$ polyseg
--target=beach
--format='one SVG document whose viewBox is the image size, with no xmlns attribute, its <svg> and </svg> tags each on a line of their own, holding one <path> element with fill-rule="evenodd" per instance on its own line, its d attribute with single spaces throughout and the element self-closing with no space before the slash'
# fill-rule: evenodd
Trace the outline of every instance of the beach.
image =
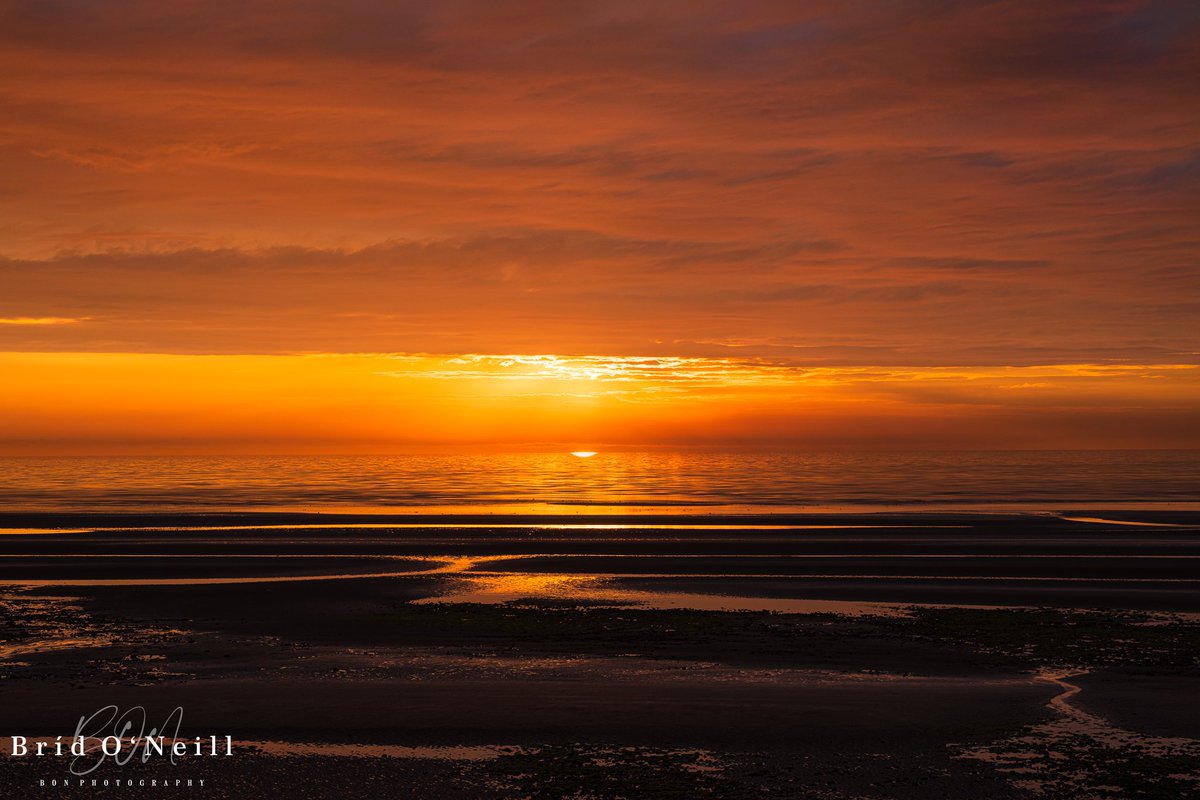
<svg viewBox="0 0 1200 800">
<path fill-rule="evenodd" d="M 87 779 L 161 775 L 204 780 L 205 797 L 234 797 L 276 786 L 298 796 L 329 796 L 336 786 L 408 797 L 974 797 L 1093 796 L 1188 797 L 1200 787 L 1200 726 L 1188 710 L 1200 696 L 1200 514 L 1098 509 L 1061 515 L 984 513 L 554 516 L 238 513 L 8 514 L 0 518 L 0 731 L 35 737 L 70 735 L 80 717 L 106 706 L 143 707 L 151 720 L 182 707 L 184 734 L 232 736 L 233 757 L 183 759 L 175 766 L 105 764 Z M 13 756 L 2 751 L 4 790 L 57 798 L 64 789 L 37 782 L 68 777 L 67 760 Z M 160 795 L 163 787 L 121 786 L 127 796 Z"/>
</svg>

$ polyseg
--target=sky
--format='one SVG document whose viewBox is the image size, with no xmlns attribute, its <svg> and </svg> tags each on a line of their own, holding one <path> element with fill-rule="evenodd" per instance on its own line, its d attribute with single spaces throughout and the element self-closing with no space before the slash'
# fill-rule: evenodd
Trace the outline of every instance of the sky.
<svg viewBox="0 0 1200 800">
<path fill-rule="evenodd" d="M 383 0 L 199 2 L 0 0 L 0 375 L 0 452 L 392 452 L 414 447 L 796 447 L 915 448 L 1200 447 L 1200 6 L 1193 2 L 760 2 L 542 2 L 535 0 L 398 3 Z"/>
</svg>

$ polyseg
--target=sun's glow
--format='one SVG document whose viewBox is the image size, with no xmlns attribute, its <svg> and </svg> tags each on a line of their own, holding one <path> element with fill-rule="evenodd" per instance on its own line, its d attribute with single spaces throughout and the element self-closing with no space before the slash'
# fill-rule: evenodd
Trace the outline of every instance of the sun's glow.
<svg viewBox="0 0 1200 800">
<path fill-rule="evenodd" d="M 1107 441 L 1140 445 L 1144 439 L 1135 426 L 1117 439 L 1111 415 L 1138 409 L 1150 420 L 1179 427 L 1182 409 L 1194 407 L 1200 368 L 1190 364 L 1067 364 L 1014 367 L 814 366 L 759 359 L 395 354 L 210 355 L 62 352 L 0 353 L 0 373 L 6 380 L 0 416 L 0 448 L 9 453 L 347 452 L 403 452 L 422 447 L 477 449 L 542 448 L 588 459 L 596 451 L 561 449 L 583 442 L 622 446 L 796 444 L 808 447 L 868 442 L 936 447 L 995 446 L 993 432 L 1000 421 L 1025 431 L 1020 445 L 1075 447 L 1092 443 L 1094 431 L 1103 431 Z M 1084 397 L 1091 416 L 1070 430 L 1055 421 L 1067 413 L 1078 419 Z M 1011 429 L 1003 443 L 1016 447 Z"/>
</svg>

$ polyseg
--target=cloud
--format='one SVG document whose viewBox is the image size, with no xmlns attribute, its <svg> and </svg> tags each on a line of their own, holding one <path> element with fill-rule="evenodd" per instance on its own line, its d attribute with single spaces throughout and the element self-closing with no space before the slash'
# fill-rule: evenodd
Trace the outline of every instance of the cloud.
<svg viewBox="0 0 1200 800">
<path fill-rule="evenodd" d="M 0 325 L 23 326 L 36 326 L 69 325 L 87 320 L 85 318 L 49 317 L 31 317 L 24 316 L 20 317 L 6 317 L 0 318 Z"/>
<path fill-rule="evenodd" d="M 943 257 L 903 257 L 890 260 L 890 264 L 903 267 L 909 267 L 956 270 L 1019 270 L 1041 268 L 1050 266 L 1051 262 L 1043 259 L 991 259 Z"/>
<path fill-rule="evenodd" d="M 1035 4 L 1020 2 L 783 3 L 770 1 L 568 4 L 531 0 L 413 5 L 369 0 L 190 4 L 42 0 L 7 3 L 0 33 L 0 99 L 7 112 L 0 171 L 0 316 L 88 318 L 88 325 L 4 325 L 0 348 L 203 353 L 368 352 L 494 352 L 663 357 L 785 356 L 814 364 L 1025 364 L 1170 358 L 1196 352 L 1192 298 L 1200 295 L 1194 75 L 1200 67 L 1200 25 L 1194 2 Z"/>
</svg>

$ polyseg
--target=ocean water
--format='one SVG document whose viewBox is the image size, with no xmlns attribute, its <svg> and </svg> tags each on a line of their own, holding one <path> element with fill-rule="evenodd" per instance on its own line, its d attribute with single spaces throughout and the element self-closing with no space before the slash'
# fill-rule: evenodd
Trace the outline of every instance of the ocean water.
<svg viewBox="0 0 1200 800">
<path fill-rule="evenodd" d="M 584 513 L 602 510 L 745 511 L 809 510 L 1014 508 L 1048 510 L 1073 508 L 1200 507 L 1200 451 L 1074 451 L 871 453 L 858 452 L 718 453 L 706 452 L 602 453 L 584 460 L 565 453 L 283 457 L 0 457 L 0 511 L 319 510 L 426 512 L 458 510 Z"/>
</svg>

